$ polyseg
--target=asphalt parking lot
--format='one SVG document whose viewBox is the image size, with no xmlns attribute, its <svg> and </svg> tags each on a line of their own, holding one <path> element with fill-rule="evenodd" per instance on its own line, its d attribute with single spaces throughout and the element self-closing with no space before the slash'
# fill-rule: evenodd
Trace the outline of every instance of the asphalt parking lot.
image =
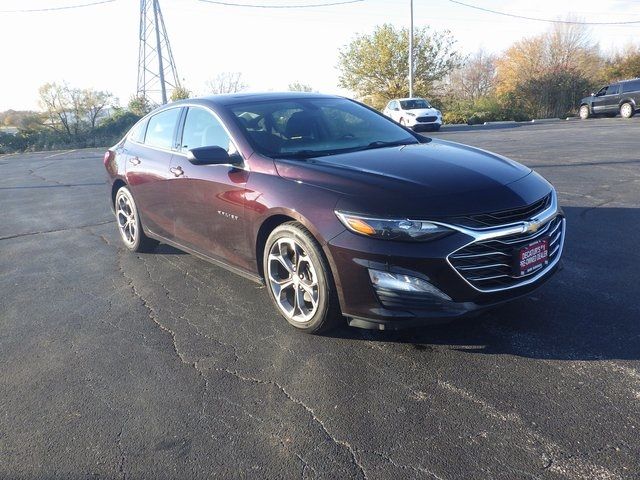
<svg viewBox="0 0 640 480">
<path fill-rule="evenodd" d="M 164 245 L 152 254 L 130 254 L 122 248 L 107 202 L 101 151 L 91 150 L 0 156 L 0 329 L 0 479 L 48 478 L 254 478 L 601 479 L 640 479 L 640 117 L 629 120 L 619 118 L 519 126 L 500 126 L 439 132 L 435 136 L 491 149 L 533 167 L 556 185 L 569 222 L 563 271 L 534 294 L 479 317 L 447 325 L 395 333 L 375 332 L 344 328 L 324 337 L 306 336 L 290 329 L 274 310 L 264 289 L 249 281 Z"/>
</svg>

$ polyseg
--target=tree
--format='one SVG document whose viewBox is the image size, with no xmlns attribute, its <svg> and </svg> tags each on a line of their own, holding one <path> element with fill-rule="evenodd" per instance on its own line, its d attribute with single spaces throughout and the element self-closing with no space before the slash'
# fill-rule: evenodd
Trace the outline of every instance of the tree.
<svg viewBox="0 0 640 480">
<path fill-rule="evenodd" d="M 46 125 L 54 131 L 64 133 L 69 136 L 77 136 L 82 133 L 95 129 L 101 112 L 111 103 L 116 103 L 112 93 L 87 89 L 72 88 L 67 83 L 59 84 L 54 82 L 45 84 L 39 89 L 40 103 L 47 117 Z"/>
<path fill-rule="evenodd" d="M 628 45 L 625 49 L 615 54 L 607 60 L 604 68 L 603 75 L 605 82 L 611 82 L 628 79 L 636 78 L 640 77 L 640 45 Z"/>
<path fill-rule="evenodd" d="M 87 115 L 91 131 L 96 128 L 98 120 L 101 114 L 107 106 L 117 103 L 115 98 L 111 93 L 104 91 L 98 91 L 91 89 L 84 89 L 79 92 L 79 104 L 80 108 L 77 115 Z"/>
<path fill-rule="evenodd" d="M 179 87 L 174 88 L 170 96 L 170 101 L 175 101 L 187 99 L 191 97 L 191 91 L 187 89 L 188 88 L 181 86 L 177 86 Z"/>
<path fill-rule="evenodd" d="M 487 54 L 481 48 L 465 62 L 463 66 L 451 73 L 449 80 L 449 93 L 457 100 L 467 101 L 472 103 L 493 93 L 495 87 L 496 67 L 496 56 Z"/>
<path fill-rule="evenodd" d="M 235 93 L 246 90 L 247 86 L 243 81 L 241 72 L 222 72 L 206 82 L 206 86 L 211 94 L 226 94 Z"/>
<path fill-rule="evenodd" d="M 289 84 L 288 89 L 289 91 L 300 92 L 311 92 L 313 91 L 312 87 L 306 84 L 302 83 L 298 81 L 296 81 Z"/>
<path fill-rule="evenodd" d="M 358 35 L 351 43 L 340 50 L 338 67 L 340 71 L 339 83 L 342 87 L 352 90 L 362 99 L 379 108 L 391 98 L 408 96 L 409 32 L 406 28 L 398 29 L 388 23 L 375 28 L 371 35 Z M 427 27 L 415 29 L 413 50 L 414 62 L 414 89 L 416 95 L 427 96 L 432 91 L 434 84 L 460 65 L 461 58 L 454 49 L 455 41 L 449 31 L 433 32 Z"/>
<path fill-rule="evenodd" d="M 136 95 L 131 97 L 128 104 L 128 110 L 136 115 L 140 117 L 144 116 L 152 110 L 152 107 L 148 99 L 144 96 L 140 95 Z"/>
<path fill-rule="evenodd" d="M 61 85 L 54 82 L 46 84 L 39 88 L 40 104 L 41 108 L 45 111 L 48 119 L 47 126 L 55 131 L 64 132 L 69 135 L 72 135 L 71 122 L 71 100 L 68 93 L 69 88 L 66 84 Z"/>
<path fill-rule="evenodd" d="M 602 61 L 597 44 L 591 41 L 588 29 L 584 25 L 568 24 L 557 24 L 544 34 L 516 42 L 497 60 L 496 91 L 512 108 L 523 110 L 533 117 L 562 117 L 575 108 L 579 99 L 595 85 L 601 81 L 594 72 L 601 72 Z"/>
</svg>

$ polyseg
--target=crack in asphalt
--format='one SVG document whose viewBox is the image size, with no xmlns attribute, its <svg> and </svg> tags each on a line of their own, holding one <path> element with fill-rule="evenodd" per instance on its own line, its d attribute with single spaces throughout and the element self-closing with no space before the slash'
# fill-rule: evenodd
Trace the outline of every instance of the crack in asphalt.
<svg viewBox="0 0 640 480">
<path fill-rule="evenodd" d="M 127 474 L 125 467 L 126 457 L 122 443 L 122 436 L 125 426 L 127 422 L 127 419 L 125 419 L 117 435 L 116 440 L 117 446 L 120 456 L 120 460 L 118 466 L 118 471 L 121 476 L 122 480 L 126 480 Z"/>
<path fill-rule="evenodd" d="M 313 409 L 300 400 L 294 397 L 279 383 L 273 380 L 265 380 L 254 377 L 249 377 L 242 375 L 238 372 L 225 368 L 221 368 L 217 367 L 212 370 L 231 375 L 239 380 L 256 384 L 267 385 L 273 386 L 280 390 L 288 400 L 300 406 L 306 410 L 314 421 L 318 424 L 328 438 L 335 444 L 344 448 L 349 452 L 354 464 L 358 469 L 363 479 L 367 480 L 368 477 L 363 465 L 357 457 L 355 448 L 348 442 L 337 438 L 329 431 L 325 424 L 317 415 Z"/>
<path fill-rule="evenodd" d="M 23 233 L 0 237 L 0 241 L 5 240 L 30 236 L 47 234 L 73 230 L 80 230 L 84 229 L 103 225 L 113 223 L 116 221 L 114 220 L 109 220 L 93 224 L 74 226 L 43 231 L 31 232 Z"/>
<path fill-rule="evenodd" d="M 386 461 L 394 467 L 401 470 L 410 470 L 415 472 L 425 474 L 431 477 L 436 480 L 444 480 L 444 478 L 429 470 L 423 467 L 419 466 L 415 467 L 410 465 L 399 464 L 388 455 L 383 452 L 381 452 L 370 450 L 361 450 L 364 452 L 370 453 L 379 457 Z"/>
<path fill-rule="evenodd" d="M 204 371 L 200 368 L 199 363 L 209 357 L 201 358 L 194 362 L 189 362 L 180 351 L 177 345 L 177 335 L 173 330 L 162 324 L 158 318 L 155 310 L 138 290 L 132 277 L 129 276 L 122 267 L 120 254 L 122 250 L 118 250 L 116 263 L 118 270 L 127 283 L 134 297 L 138 299 L 146 310 L 149 318 L 159 329 L 169 334 L 171 338 L 173 349 L 179 360 L 186 365 L 193 367 L 198 373 L 203 382 L 201 415 L 205 416 L 206 405 L 205 400 L 209 385 L 209 382 Z M 334 443 L 346 449 L 350 455 L 354 464 L 360 472 L 363 479 L 368 480 L 368 476 L 364 467 L 357 457 L 355 449 L 346 441 L 338 439 L 330 433 L 325 424 L 316 414 L 314 410 L 302 401 L 295 398 L 278 382 L 271 380 L 263 380 L 258 378 L 243 376 L 239 372 L 233 371 L 228 368 L 214 368 L 215 371 L 224 372 L 243 381 L 251 382 L 256 384 L 269 385 L 274 386 L 280 390 L 288 400 L 300 406 L 306 410 L 314 421 L 318 424 L 327 437 Z M 105 238 L 101 240 L 108 244 Z M 144 265 L 144 261 L 139 257 L 142 262 Z"/>
</svg>

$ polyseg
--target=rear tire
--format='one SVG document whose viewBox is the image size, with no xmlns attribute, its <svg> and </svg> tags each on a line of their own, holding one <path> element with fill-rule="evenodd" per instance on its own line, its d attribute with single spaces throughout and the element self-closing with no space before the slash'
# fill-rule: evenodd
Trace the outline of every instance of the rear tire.
<svg viewBox="0 0 640 480">
<path fill-rule="evenodd" d="M 582 105 L 579 110 L 579 115 L 582 120 L 585 120 L 591 117 L 591 114 L 588 105 Z"/>
<path fill-rule="evenodd" d="M 135 201 L 128 187 L 122 186 L 116 193 L 114 205 L 118 227 L 121 238 L 127 249 L 133 252 L 148 252 L 153 250 L 158 245 L 157 241 L 149 238 L 144 233 Z"/>
<path fill-rule="evenodd" d="M 624 118 L 630 118 L 635 114 L 634 109 L 632 104 L 628 102 L 624 102 L 620 107 L 620 115 Z"/>
<path fill-rule="evenodd" d="M 341 317 L 336 290 L 330 269 L 318 242 L 304 226 L 297 222 L 287 222 L 274 229 L 267 239 L 263 257 L 263 269 L 269 294 L 277 309 L 290 325 L 306 333 L 314 334 L 326 331 L 336 326 Z"/>
</svg>

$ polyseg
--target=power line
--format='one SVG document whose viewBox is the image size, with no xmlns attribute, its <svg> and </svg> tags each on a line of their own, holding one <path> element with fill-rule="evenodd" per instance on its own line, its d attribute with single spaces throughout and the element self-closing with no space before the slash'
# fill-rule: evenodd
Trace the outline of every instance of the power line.
<svg viewBox="0 0 640 480">
<path fill-rule="evenodd" d="M 256 4 L 236 3 L 214 0 L 198 0 L 201 2 L 234 7 L 256 8 L 267 9 L 292 9 L 309 8 L 324 7 L 358 3 L 365 1 L 363 0 L 346 0 L 334 2 L 316 4 L 280 5 L 262 5 Z"/>
<path fill-rule="evenodd" d="M 557 20 L 540 18 L 530 17 L 498 11 L 469 4 L 456 0 L 449 0 L 449 2 L 485 12 L 509 17 L 541 22 L 584 25 L 625 25 L 640 24 L 640 21 L 609 22 L 589 22 L 565 20 Z"/>
<path fill-rule="evenodd" d="M 64 10 L 87 7 L 92 6 L 109 3 L 115 2 L 117 0 L 102 0 L 89 3 L 73 5 L 57 7 L 53 7 L 36 9 L 28 9 L 6 10 L 0 10 L 0 13 L 25 13 L 44 12 L 51 11 Z"/>
</svg>

